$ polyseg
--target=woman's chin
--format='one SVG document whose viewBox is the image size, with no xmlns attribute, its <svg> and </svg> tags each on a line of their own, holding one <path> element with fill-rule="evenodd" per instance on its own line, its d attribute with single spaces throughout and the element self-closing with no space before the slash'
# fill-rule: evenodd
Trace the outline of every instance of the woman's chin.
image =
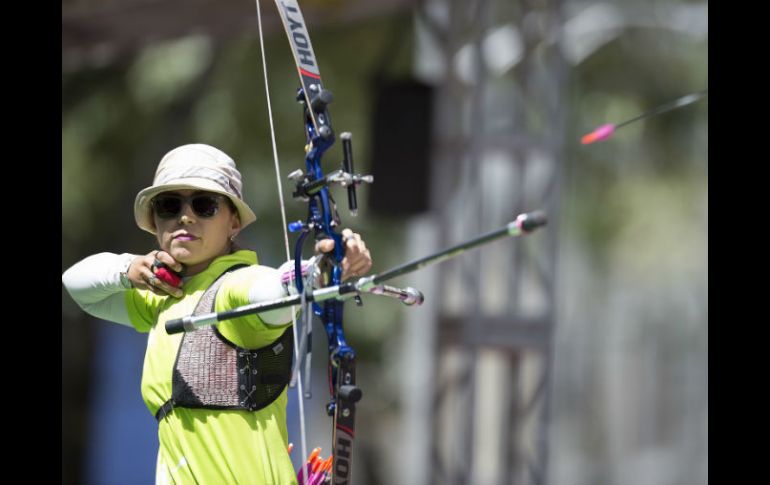
<svg viewBox="0 0 770 485">
<path fill-rule="evenodd" d="M 173 248 L 169 253 L 176 261 L 182 263 L 186 265 L 193 265 L 201 262 L 201 258 L 197 257 L 189 251 L 182 248 Z"/>
</svg>

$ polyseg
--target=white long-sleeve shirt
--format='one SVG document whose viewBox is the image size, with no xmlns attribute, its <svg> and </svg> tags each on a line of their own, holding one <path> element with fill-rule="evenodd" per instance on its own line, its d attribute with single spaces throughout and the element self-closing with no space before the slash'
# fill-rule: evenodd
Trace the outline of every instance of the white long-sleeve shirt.
<svg viewBox="0 0 770 485">
<path fill-rule="evenodd" d="M 62 282 L 74 301 L 87 313 L 98 318 L 129 326 L 131 325 L 123 294 L 127 289 L 122 285 L 120 274 L 137 255 L 127 253 L 119 254 L 104 252 L 87 257 L 66 270 L 62 276 Z M 249 301 L 253 303 L 281 298 L 287 296 L 287 287 L 282 282 L 282 274 L 293 270 L 293 261 L 288 261 L 277 269 L 259 265 L 254 273 L 255 277 L 249 292 Z M 291 307 L 259 313 L 259 317 L 265 323 L 271 325 L 282 325 L 291 320 Z M 294 288 L 290 284 L 288 288 Z"/>
</svg>

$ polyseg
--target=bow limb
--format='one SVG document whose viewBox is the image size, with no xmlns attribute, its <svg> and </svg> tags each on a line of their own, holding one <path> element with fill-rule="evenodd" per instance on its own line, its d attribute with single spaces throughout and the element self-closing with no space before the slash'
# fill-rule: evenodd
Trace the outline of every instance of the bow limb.
<svg viewBox="0 0 770 485">
<path fill-rule="evenodd" d="M 328 106 L 333 100 L 332 94 L 323 87 L 320 72 L 302 13 L 296 0 L 275 0 L 293 53 L 301 85 L 297 98 L 302 104 L 305 116 L 306 152 L 306 174 L 296 171 L 290 177 L 296 182 L 295 197 L 308 202 L 308 215 L 305 223 L 293 223 L 293 230 L 302 232 L 295 246 L 295 282 L 301 295 L 304 291 L 300 267 L 303 244 L 307 235 L 312 231 L 316 239 L 331 238 L 335 243 L 323 280 L 326 286 L 339 286 L 342 282 L 342 262 L 345 246 L 341 235 L 337 230 L 341 225 L 334 201 L 328 188 L 334 182 L 347 187 L 351 212 L 355 210 L 355 185 L 365 180 L 352 172 L 352 157 L 350 147 L 350 136 L 343 136 L 345 157 L 343 170 L 325 176 L 321 163 L 322 157 L 335 141 Z M 331 400 L 327 406 L 327 413 L 333 416 L 333 449 L 332 482 L 337 483 L 349 483 L 352 466 L 352 454 L 355 431 L 355 404 L 361 397 L 361 391 L 356 386 L 355 353 L 345 340 L 343 325 L 343 301 L 331 299 L 320 305 L 313 304 L 313 309 L 321 318 L 327 335 L 329 355 L 328 371 Z"/>
</svg>

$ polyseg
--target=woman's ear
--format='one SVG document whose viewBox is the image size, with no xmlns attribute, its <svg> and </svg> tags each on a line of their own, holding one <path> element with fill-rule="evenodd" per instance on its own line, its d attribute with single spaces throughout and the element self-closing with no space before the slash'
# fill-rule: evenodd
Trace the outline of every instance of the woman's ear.
<svg viewBox="0 0 770 485">
<path fill-rule="evenodd" d="M 234 213 L 231 222 L 231 239 L 236 236 L 240 232 L 241 228 L 241 222 L 239 217 L 237 213 Z"/>
</svg>

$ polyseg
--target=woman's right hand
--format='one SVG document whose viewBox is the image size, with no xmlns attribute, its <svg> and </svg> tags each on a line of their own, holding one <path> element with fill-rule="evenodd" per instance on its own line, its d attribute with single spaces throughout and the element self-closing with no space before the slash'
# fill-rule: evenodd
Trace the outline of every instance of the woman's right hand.
<svg viewBox="0 0 770 485">
<path fill-rule="evenodd" d="M 135 257 L 126 271 L 126 275 L 135 288 L 151 291 L 156 294 L 162 296 L 170 295 L 179 298 L 183 296 L 183 290 L 170 284 L 155 275 L 155 269 L 157 266 L 156 260 L 174 271 L 179 272 L 183 271 L 183 265 L 172 258 L 168 252 L 161 250 L 155 250 L 145 255 Z"/>
</svg>

